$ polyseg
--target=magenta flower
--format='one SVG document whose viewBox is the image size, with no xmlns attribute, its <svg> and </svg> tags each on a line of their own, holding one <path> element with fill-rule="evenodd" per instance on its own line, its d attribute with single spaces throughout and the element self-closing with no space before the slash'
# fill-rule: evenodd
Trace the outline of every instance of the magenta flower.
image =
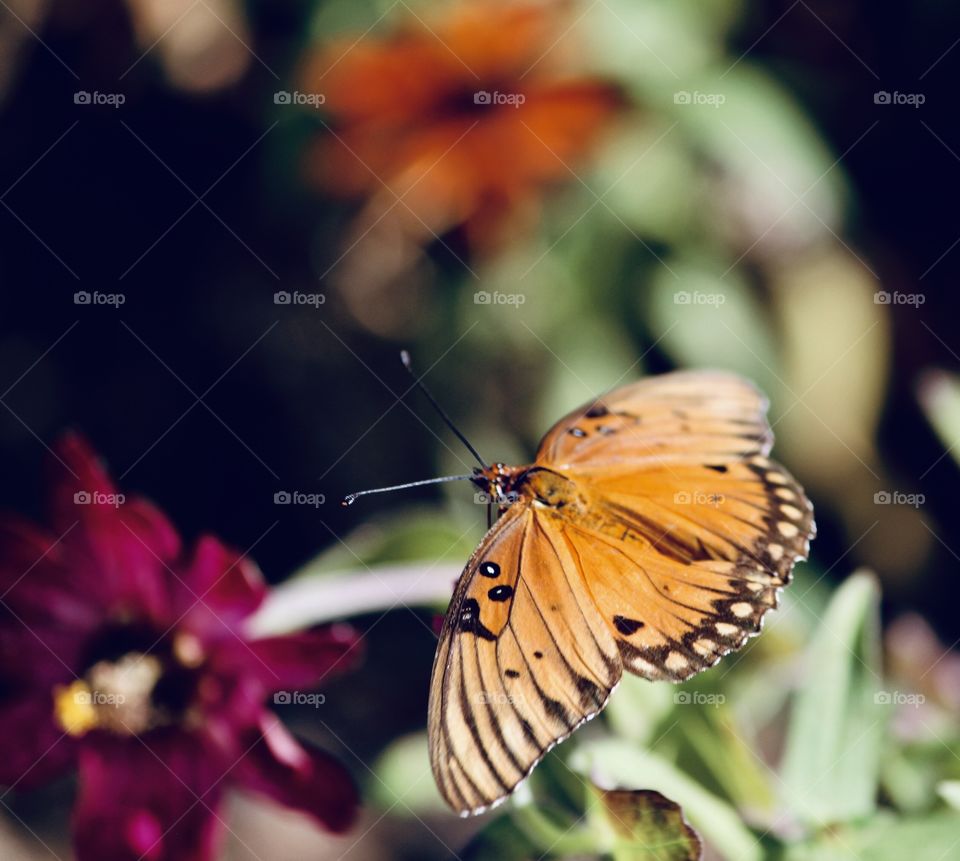
<svg viewBox="0 0 960 861">
<path fill-rule="evenodd" d="M 143 499 L 124 499 L 84 441 L 70 434 L 57 446 L 57 454 L 70 469 L 52 484 L 49 532 L 19 519 L 0 522 L 0 784 L 20 790 L 39 785 L 77 765 L 80 787 L 73 815 L 74 842 L 79 861 L 203 861 L 214 856 L 225 825 L 218 812 L 227 786 L 245 788 L 309 815 L 327 829 L 338 833 L 351 826 L 358 803 L 354 785 L 346 769 L 328 754 L 298 742 L 264 705 L 273 692 L 305 689 L 352 665 L 359 649 L 356 634 L 344 625 L 295 635 L 254 639 L 245 633 L 246 618 L 264 601 L 267 589 L 255 564 L 209 537 L 200 539 L 189 558 L 183 556 L 179 537 L 164 515 Z"/>
</svg>

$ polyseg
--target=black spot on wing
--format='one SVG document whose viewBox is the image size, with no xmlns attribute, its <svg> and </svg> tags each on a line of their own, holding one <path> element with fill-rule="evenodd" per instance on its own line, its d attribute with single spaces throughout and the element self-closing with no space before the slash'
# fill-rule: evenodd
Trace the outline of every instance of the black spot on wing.
<svg viewBox="0 0 960 861">
<path fill-rule="evenodd" d="M 480 609 L 477 600 L 473 598 L 468 598 L 463 601 L 460 607 L 457 626 L 459 631 L 466 633 L 471 633 L 483 639 L 493 641 L 497 639 L 496 635 L 482 624 L 480 620 Z"/>
<path fill-rule="evenodd" d="M 484 561 L 478 568 L 479 573 L 484 576 L 492 578 L 495 578 L 499 576 L 501 572 L 500 566 L 496 562 Z"/>
<path fill-rule="evenodd" d="M 614 625 L 619 632 L 625 636 L 630 636 L 644 626 L 644 622 L 619 615 L 615 615 L 613 618 Z"/>
</svg>

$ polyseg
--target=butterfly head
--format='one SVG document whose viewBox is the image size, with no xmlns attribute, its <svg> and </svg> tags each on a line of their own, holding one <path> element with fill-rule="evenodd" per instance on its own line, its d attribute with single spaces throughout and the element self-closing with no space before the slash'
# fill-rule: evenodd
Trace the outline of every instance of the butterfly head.
<svg viewBox="0 0 960 861">
<path fill-rule="evenodd" d="M 504 506 L 510 505 L 519 498 L 518 487 L 519 480 L 525 471 L 523 467 L 513 467 L 499 462 L 487 466 L 475 468 L 471 480 L 474 485 L 479 489 L 489 503 Z"/>
</svg>

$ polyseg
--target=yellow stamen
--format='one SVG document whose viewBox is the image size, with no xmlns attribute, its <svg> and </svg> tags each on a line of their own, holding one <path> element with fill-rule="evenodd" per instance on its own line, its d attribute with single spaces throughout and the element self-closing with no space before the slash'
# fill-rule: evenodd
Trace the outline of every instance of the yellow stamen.
<svg viewBox="0 0 960 861">
<path fill-rule="evenodd" d="M 78 680 L 67 686 L 56 686 L 53 691 L 55 720 L 59 727 L 68 734 L 75 737 L 81 736 L 98 725 L 97 710 L 93 704 L 90 689 L 84 680 Z"/>
<path fill-rule="evenodd" d="M 129 653 L 116 662 L 102 661 L 94 665 L 83 679 L 79 679 L 67 686 L 56 686 L 53 692 L 55 721 L 64 731 L 75 737 L 81 736 L 94 729 L 105 729 L 120 735 L 137 735 L 149 729 L 164 717 L 157 714 L 152 699 L 153 690 L 162 673 L 162 665 L 156 657 L 135 653 Z"/>
<path fill-rule="evenodd" d="M 197 637 L 189 633 L 181 632 L 175 636 L 173 644 L 173 652 L 178 661 L 184 666 L 191 669 L 198 667 L 204 661 L 204 650 L 203 645 Z"/>
</svg>

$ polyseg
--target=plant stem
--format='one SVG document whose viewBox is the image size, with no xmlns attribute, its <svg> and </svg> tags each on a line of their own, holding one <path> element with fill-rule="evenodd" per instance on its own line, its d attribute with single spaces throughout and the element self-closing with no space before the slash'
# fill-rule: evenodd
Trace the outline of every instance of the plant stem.
<svg viewBox="0 0 960 861">
<path fill-rule="evenodd" d="M 324 575 L 298 578 L 273 588 L 265 602 L 248 622 L 248 631 L 254 636 L 270 636 L 368 613 L 385 612 L 398 607 L 420 607 L 443 606 L 448 602 L 455 582 L 462 571 L 459 567 L 421 562 L 370 568 L 365 571 L 333 572 Z"/>
</svg>

